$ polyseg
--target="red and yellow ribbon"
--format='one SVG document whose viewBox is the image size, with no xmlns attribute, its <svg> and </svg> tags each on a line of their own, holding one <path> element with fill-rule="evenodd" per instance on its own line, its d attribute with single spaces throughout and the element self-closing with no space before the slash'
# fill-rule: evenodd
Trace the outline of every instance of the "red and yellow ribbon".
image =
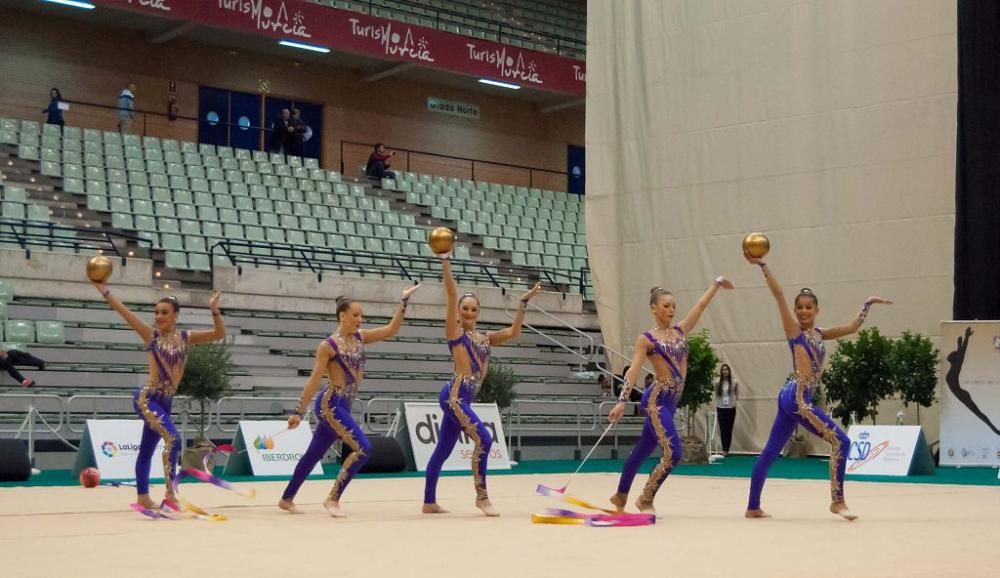
<svg viewBox="0 0 1000 578">
<path fill-rule="evenodd" d="M 539 485 L 536 490 L 538 494 L 556 499 L 582 508 L 601 512 L 597 514 L 581 513 L 572 510 L 549 508 L 542 513 L 536 513 L 532 515 L 532 522 L 538 524 L 577 525 L 585 525 L 595 527 L 611 527 L 642 526 L 655 524 L 656 514 L 636 514 L 619 512 L 598 507 L 588 502 L 543 485 Z"/>
</svg>

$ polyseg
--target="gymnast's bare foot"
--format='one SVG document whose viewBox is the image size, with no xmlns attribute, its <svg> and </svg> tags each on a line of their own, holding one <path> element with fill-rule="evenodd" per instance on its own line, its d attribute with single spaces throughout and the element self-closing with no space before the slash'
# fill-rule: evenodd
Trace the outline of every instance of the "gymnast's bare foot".
<svg viewBox="0 0 1000 578">
<path fill-rule="evenodd" d="M 297 509 L 296 505 L 294 504 L 292 500 L 281 499 L 278 503 L 278 507 L 281 509 L 294 514 L 298 514 L 302 512 Z"/>
<path fill-rule="evenodd" d="M 842 502 L 838 503 L 834 502 L 836 503 L 831 503 L 830 508 L 830 512 L 838 515 L 849 521 L 852 521 L 858 518 L 858 516 L 849 510 L 847 504 Z"/>
<path fill-rule="evenodd" d="M 153 509 L 157 506 L 155 504 L 148 494 L 142 494 L 137 496 L 137 503 L 147 509 Z"/>
<path fill-rule="evenodd" d="M 656 512 L 652 501 L 647 501 L 642 498 L 638 498 L 635 505 L 638 510 L 643 513 L 651 514 L 655 514 Z"/>
<path fill-rule="evenodd" d="M 621 493 L 616 493 L 608 500 L 615 506 L 616 512 L 624 512 L 624 509 L 627 502 L 627 494 Z"/>
<path fill-rule="evenodd" d="M 335 518 L 342 517 L 346 517 L 346 515 L 341 512 L 340 508 L 339 501 L 327 500 L 323 502 L 323 506 L 329 514 L 330 516 Z"/>
<path fill-rule="evenodd" d="M 487 517 L 497 517 L 501 514 L 496 510 L 492 504 L 489 499 L 482 499 L 476 501 L 476 507 L 480 509 Z"/>
<path fill-rule="evenodd" d="M 427 514 L 445 514 L 450 512 L 443 508 L 436 503 L 428 504 L 424 503 L 422 507 L 422 513 Z"/>
<path fill-rule="evenodd" d="M 757 509 L 753 510 L 749 509 L 745 513 L 745 518 L 768 518 L 772 516 L 761 509 Z"/>
</svg>

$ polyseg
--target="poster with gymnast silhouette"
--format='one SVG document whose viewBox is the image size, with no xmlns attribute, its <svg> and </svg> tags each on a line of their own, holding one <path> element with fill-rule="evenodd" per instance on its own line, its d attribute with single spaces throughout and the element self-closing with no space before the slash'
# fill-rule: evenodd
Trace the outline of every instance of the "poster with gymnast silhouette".
<svg viewBox="0 0 1000 578">
<path fill-rule="evenodd" d="M 1000 466 L 1000 321 L 978 322 L 942 322 L 940 376 L 941 381 L 940 450 L 940 465 Z"/>
</svg>

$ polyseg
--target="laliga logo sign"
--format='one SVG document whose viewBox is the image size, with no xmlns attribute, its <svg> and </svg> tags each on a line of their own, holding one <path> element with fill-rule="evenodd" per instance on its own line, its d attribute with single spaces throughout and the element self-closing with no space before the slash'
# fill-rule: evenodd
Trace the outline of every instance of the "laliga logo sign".
<svg viewBox="0 0 1000 578">
<path fill-rule="evenodd" d="M 428 41 L 423 37 L 415 41 L 410 27 L 406 27 L 406 31 L 404 35 L 392 31 L 392 23 L 387 23 L 383 25 L 361 25 L 359 20 L 355 18 L 350 18 L 352 35 L 356 37 L 375 40 L 381 44 L 386 54 L 392 56 L 400 56 L 426 62 L 434 62 L 434 58 L 430 55 Z"/>
<path fill-rule="evenodd" d="M 137 453 L 139 449 L 138 444 L 125 442 L 119 445 L 111 441 L 104 441 L 101 446 L 101 451 L 107 458 L 113 458 L 119 454 L 124 455 Z"/>
<path fill-rule="evenodd" d="M 889 447 L 889 440 L 884 441 L 873 447 L 869 440 L 870 436 L 869 432 L 865 431 L 860 433 L 856 442 L 852 442 L 848 457 L 849 462 L 848 471 L 855 471 L 874 459 Z"/>
<path fill-rule="evenodd" d="M 276 10 L 269 4 L 265 4 L 265 0 L 218 0 L 218 7 L 221 9 L 249 16 L 259 30 L 266 31 L 275 31 L 303 38 L 310 38 L 311 36 L 306 30 L 303 16 L 301 12 L 295 12 L 293 16 L 289 19 L 288 10 L 283 0 L 278 5 Z"/>
<path fill-rule="evenodd" d="M 525 61 L 523 53 L 518 50 L 516 58 L 512 55 L 508 55 L 506 46 L 500 49 L 489 49 L 477 50 L 475 43 L 467 43 L 469 60 L 495 65 L 501 77 L 528 82 L 539 85 L 545 84 L 538 73 L 534 60 Z M 580 74 L 577 69 L 576 74 Z"/>
</svg>

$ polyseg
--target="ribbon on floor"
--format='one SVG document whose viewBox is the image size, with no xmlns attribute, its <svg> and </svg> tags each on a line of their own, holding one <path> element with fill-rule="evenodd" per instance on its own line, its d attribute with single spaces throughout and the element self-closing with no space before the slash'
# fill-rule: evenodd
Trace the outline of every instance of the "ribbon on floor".
<svg viewBox="0 0 1000 578">
<path fill-rule="evenodd" d="M 538 494 L 559 500 L 563 502 L 600 513 L 593 514 L 564 509 L 548 508 L 542 513 L 532 514 L 532 522 L 538 524 L 581 525 L 596 527 L 617 527 L 655 525 L 656 515 L 643 513 L 635 514 L 619 512 L 598 507 L 578 498 L 563 493 L 558 490 L 540 484 L 536 490 Z"/>
<path fill-rule="evenodd" d="M 563 509 L 548 508 L 542 513 L 536 513 L 532 515 L 532 522 L 536 524 L 577 525 L 585 525 L 595 527 L 617 527 L 640 526 L 655 524 L 655 514 L 634 514 L 626 513 L 604 514 L 589 514 Z"/>
</svg>

